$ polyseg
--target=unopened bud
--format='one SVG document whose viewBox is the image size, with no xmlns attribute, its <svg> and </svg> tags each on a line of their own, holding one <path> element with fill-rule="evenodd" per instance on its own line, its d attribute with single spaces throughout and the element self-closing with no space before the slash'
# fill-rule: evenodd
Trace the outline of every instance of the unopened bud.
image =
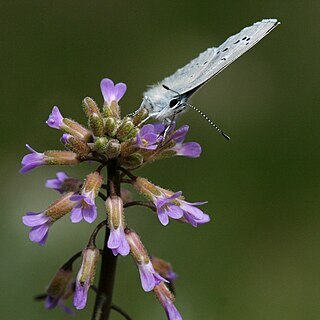
<svg viewBox="0 0 320 320">
<path fill-rule="evenodd" d="M 61 126 L 61 130 L 63 130 L 63 131 L 79 138 L 85 141 L 89 141 L 92 137 L 92 135 L 90 131 L 86 128 L 81 125 L 75 121 L 67 118 L 63 118 L 63 125 Z"/>
<path fill-rule="evenodd" d="M 100 255 L 98 248 L 86 248 L 82 253 L 82 264 L 77 276 L 76 285 L 73 303 L 77 309 L 82 309 L 85 307 L 87 300 L 87 293 L 89 289 L 93 282 L 96 270 L 97 263 Z"/>
<path fill-rule="evenodd" d="M 145 108 L 140 108 L 139 111 L 134 114 L 133 119 L 132 119 L 135 126 L 139 125 L 142 121 L 148 117 L 149 113 L 147 109 Z"/>
<path fill-rule="evenodd" d="M 85 113 L 88 118 L 94 113 L 95 113 L 101 116 L 100 113 L 100 111 L 96 103 L 92 98 L 88 97 L 85 97 L 82 103 L 83 108 Z"/>
<path fill-rule="evenodd" d="M 88 155 L 91 151 L 91 150 L 87 143 L 77 137 L 73 136 L 69 134 L 63 134 L 61 141 L 65 146 L 65 147 L 74 152 L 78 154 L 79 154 L 80 157 Z"/>
<path fill-rule="evenodd" d="M 132 133 L 130 132 L 134 129 L 134 125 L 130 118 L 124 118 L 118 129 L 116 134 L 117 138 L 121 141 L 123 141 L 127 140 L 127 136 Z"/>
<path fill-rule="evenodd" d="M 121 151 L 121 146 L 118 140 L 114 139 L 110 139 L 107 144 L 106 151 L 105 153 L 108 159 L 112 159 L 118 157 Z"/>
<path fill-rule="evenodd" d="M 73 270 L 69 269 L 60 268 L 54 277 L 51 281 L 46 291 L 47 295 L 46 300 L 46 307 L 49 309 L 54 308 L 59 302 L 59 300 L 63 298 L 69 290 L 72 278 L 72 271 Z"/>
<path fill-rule="evenodd" d="M 80 161 L 77 154 L 73 152 L 69 151 L 58 151 L 50 150 L 44 152 L 44 164 L 51 165 L 71 165 L 79 163 Z"/>
<path fill-rule="evenodd" d="M 128 169 L 134 169 L 142 165 L 143 163 L 143 156 L 139 153 L 135 153 L 121 159 L 121 162 L 122 166 Z"/>
<path fill-rule="evenodd" d="M 108 140 L 106 137 L 98 137 L 95 141 L 94 146 L 94 150 L 98 152 L 99 153 L 104 154 L 106 152 Z"/>
<path fill-rule="evenodd" d="M 117 128 L 117 123 L 116 119 L 112 117 L 109 117 L 104 119 L 105 132 L 108 136 L 113 137 L 114 137 L 117 131 L 118 127 Z"/>
<path fill-rule="evenodd" d="M 92 131 L 95 137 L 100 137 L 104 135 L 104 125 L 103 118 L 96 113 L 92 113 L 89 117 L 88 121 L 88 125 Z"/>
<path fill-rule="evenodd" d="M 103 109 L 103 113 L 104 117 L 112 117 L 116 119 L 120 119 L 120 108 L 117 102 L 117 101 L 112 100 L 110 104 L 106 103 L 108 102 L 104 102 Z"/>
</svg>

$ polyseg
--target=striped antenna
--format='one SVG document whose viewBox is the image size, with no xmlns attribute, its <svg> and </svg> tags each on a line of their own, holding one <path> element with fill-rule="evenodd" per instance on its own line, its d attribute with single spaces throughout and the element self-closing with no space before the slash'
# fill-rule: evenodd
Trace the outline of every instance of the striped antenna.
<svg viewBox="0 0 320 320">
<path fill-rule="evenodd" d="M 185 103 L 183 104 L 191 108 L 196 111 L 204 118 L 208 121 L 210 125 L 214 127 L 223 137 L 229 141 L 231 138 L 226 134 L 210 119 L 209 119 L 207 115 L 205 114 L 200 110 L 194 106 L 188 103 Z M 164 85 L 162 85 L 164 89 L 171 91 L 178 94 L 179 98 L 181 99 L 181 94 L 178 92 L 172 89 L 171 89 L 167 86 L 163 84 Z"/>
<path fill-rule="evenodd" d="M 229 141 L 231 138 L 220 129 L 211 119 L 210 120 L 206 114 L 205 114 L 200 110 L 194 106 L 188 103 L 184 104 L 196 111 L 204 118 L 208 121 L 210 125 L 214 127 L 223 137 Z"/>
</svg>

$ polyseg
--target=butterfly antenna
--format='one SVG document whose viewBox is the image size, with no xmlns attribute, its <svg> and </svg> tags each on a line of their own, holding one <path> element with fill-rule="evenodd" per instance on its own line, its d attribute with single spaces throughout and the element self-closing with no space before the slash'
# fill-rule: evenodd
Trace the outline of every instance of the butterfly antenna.
<svg viewBox="0 0 320 320">
<path fill-rule="evenodd" d="M 198 112 L 202 117 L 206 119 L 209 123 L 211 125 L 226 139 L 229 141 L 231 138 L 220 129 L 212 120 L 208 118 L 206 114 L 205 114 L 200 110 L 194 106 L 190 104 L 186 103 L 186 107 L 187 106 Z"/>
</svg>

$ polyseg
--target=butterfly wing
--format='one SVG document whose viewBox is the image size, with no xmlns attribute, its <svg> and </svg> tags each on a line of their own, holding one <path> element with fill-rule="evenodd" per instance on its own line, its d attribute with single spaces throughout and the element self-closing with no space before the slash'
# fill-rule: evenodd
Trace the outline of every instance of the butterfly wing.
<svg viewBox="0 0 320 320">
<path fill-rule="evenodd" d="M 155 85 L 145 92 L 144 96 L 149 98 L 153 102 L 154 108 L 153 112 L 160 112 L 169 107 L 169 102 L 175 94 L 171 91 L 164 89 L 161 85 L 165 85 L 169 88 L 180 93 L 188 98 L 197 90 L 208 81 L 219 73 L 252 47 L 276 27 L 280 23 L 275 19 L 265 19 L 243 29 L 237 34 L 230 37 L 221 45 L 217 48 L 213 47 L 206 50 L 181 69 L 179 69 L 172 75 Z"/>
</svg>

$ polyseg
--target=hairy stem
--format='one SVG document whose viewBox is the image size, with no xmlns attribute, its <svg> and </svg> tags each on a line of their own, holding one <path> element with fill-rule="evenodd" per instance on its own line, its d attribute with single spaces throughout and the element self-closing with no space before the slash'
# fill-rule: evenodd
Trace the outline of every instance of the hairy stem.
<svg viewBox="0 0 320 320">
<path fill-rule="evenodd" d="M 94 320 L 108 320 L 112 306 L 112 299 L 116 269 L 117 257 L 113 255 L 112 251 L 107 247 L 107 243 L 109 236 L 110 231 L 107 226 L 105 235 L 104 246 L 102 254 L 100 276 L 97 292 L 94 310 L 92 318 Z M 116 195 L 120 196 L 120 180 L 119 173 L 116 161 L 110 160 L 107 165 L 108 174 L 107 193 L 108 196 L 112 195 Z"/>
</svg>

